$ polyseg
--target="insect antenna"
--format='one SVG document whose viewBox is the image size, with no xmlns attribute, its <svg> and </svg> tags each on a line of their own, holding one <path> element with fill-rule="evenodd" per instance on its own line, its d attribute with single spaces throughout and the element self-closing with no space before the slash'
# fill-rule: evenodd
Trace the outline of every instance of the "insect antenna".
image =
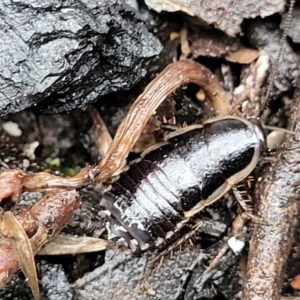
<svg viewBox="0 0 300 300">
<path fill-rule="evenodd" d="M 288 12 L 287 17 L 285 21 L 283 32 L 282 36 L 280 40 L 280 47 L 275 60 L 271 68 L 272 68 L 271 71 L 270 75 L 267 80 L 267 91 L 264 98 L 263 99 L 261 105 L 260 114 L 262 114 L 264 108 L 268 102 L 270 98 L 272 89 L 273 89 L 275 76 L 278 70 L 279 63 L 281 58 L 284 43 L 287 37 L 287 33 L 289 29 L 291 24 L 291 20 L 294 7 L 296 0 L 290 0 L 290 3 Z"/>
<path fill-rule="evenodd" d="M 293 131 L 283 128 L 275 126 L 266 125 L 262 124 L 262 127 L 267 130 L 274 131 L 281 131 L 281 132 L 293 135 L 296 135 L 297 133 Z"/>
</svg>

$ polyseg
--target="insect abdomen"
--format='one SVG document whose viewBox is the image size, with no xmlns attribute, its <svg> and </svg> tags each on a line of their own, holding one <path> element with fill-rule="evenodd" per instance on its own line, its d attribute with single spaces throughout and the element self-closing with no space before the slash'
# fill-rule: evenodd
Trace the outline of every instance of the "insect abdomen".
<svg viewBox="0 0 300 300">
<path fill-rule="evenodd" d="M 260 129 L 247 120 L 235 117 L 219 119 L 213 119 L 200 126 L 180 130 L 178 133 L 172 134 L 166 139 L 168 143 L 146 154 L 142 160 L 131 165 L 128 171 L 122 173 L 118 181 L 113 184 L 111 190 L 104 194 L 102 203 L 139 244 L 145 250 L 149 245 L 158 244 L 172 234 L 190 217 L 225 194 L 232 186 L 246 177 L 256 166 L 260 153 L 265 147 L 265 140 Z"/>
</svg>

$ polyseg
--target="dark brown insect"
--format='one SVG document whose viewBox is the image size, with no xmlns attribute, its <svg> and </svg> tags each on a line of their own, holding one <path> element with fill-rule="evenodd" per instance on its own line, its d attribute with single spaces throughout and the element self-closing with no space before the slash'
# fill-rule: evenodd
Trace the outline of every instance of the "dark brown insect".
<svg viewBox="0 0 300 300">
<path fill-rule="evenodd" d="M 130 165 L 129 170 L 121 174 L 119 179 L 112 186 L 109 192 L 105 192 L 101 203 L 112 215 L 110 221 L 113 226 L 112 231 L 128 239 L 127 232 L 135 239 L 130 241 L 133 250 L 139 245 L 143 251 L 152 246 L 158 247 L 169 239 L 186 224 L 188 219 L 220 198 L 236 184 L 248 176 L 256 166 L 262 152 L 266 151 L 266 142 L 261 128 L 245 119 L 237 117 L 224 117 L 209 120 L 202 125 L 196 125 L 182 129 L 166 137 L 166 143 L 144 153 L 141 160 Z"/>
</svg>

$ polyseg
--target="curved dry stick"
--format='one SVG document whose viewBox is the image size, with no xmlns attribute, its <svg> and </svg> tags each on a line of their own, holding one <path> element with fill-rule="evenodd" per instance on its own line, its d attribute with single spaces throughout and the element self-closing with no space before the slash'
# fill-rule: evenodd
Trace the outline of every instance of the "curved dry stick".
<svg viewBox="0 0 300 300">
<path fill-rule="evenodd" d="M 276 161 L 271 164 L 268 175 L 264 176 L 265 180 L 259 183 L 257 195 L 260 195 L 261 201 L 258 208 L 258 217 L 275 223 L 277 226 L 271 226 L 255 224 L 250 244 L 247 275 L 247 279 L 243 293 L 242 300 L 279 300 L 282 288 L 284 277 L 284 273 L 287 261 L 294 239 L 294 233 L 298 223 L 300 194 L 299 196 L 300 172 L 300 140 L 299 135 L 287 137 L 285 146 L 287 150 L 279 154 Z M 298 90 L 294 97 L 295 100 L 289 129 L 296 132 L 300 133 L 300 90 Z"/>
<path fill-rule="evenodd" d="M 145 89 L 143 93 L 137 98 L 131 107 L 125 118 L 120 125 L 117 131 L 112 144 L 104 158 L 99 165 L 99 175 L 96 181 L 104 182 L 108 180 L 112 175 L 122 167 L 127 156 L 142 132 L 144 127 L 153 113 L 157 108 L 166 98 L 170 93 L 174 91 L 180 86 L 185 83 L 194 83 L 200 86 L 211 100 L 214 107 L 220 114 L 227 115 L 230 110 L 230 105 L 229 100 L 224 90 L 213 73 L 201 64 L 187 60 L 182 60 L 170 64 L 154 79 L 150 83 Z"/>
</svg>

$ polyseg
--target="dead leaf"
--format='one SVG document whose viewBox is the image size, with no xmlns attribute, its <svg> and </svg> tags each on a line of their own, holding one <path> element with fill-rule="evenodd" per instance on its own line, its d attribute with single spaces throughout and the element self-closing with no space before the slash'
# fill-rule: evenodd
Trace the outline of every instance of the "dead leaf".
<svg viewBox="0 0 300 300">
<path fill-rule="evenodd" d="M 3 215 L 3 221 L 5 225 L 7 234 L 12 238 L 14 249 L 20 265 L 22 271 L 27 278 L 28 279 L 28 283 L 31 289 L 34 296 L 35 300 L 40 300 L 40 295 L 38 281 L 34 256 L 29 238 L 28 237 L 21 225 L 16 218 L 11 212 L 5 212 Z"/>
<path fill-rule="evenodd" d="M 45 245 L 45 247 L 37 254 L 42 255 L 73 255 L 77 254 L 94 252 L 104 250 L 112 246 L 112 243 L 106 240 L 92 237 L 76 236 L 62 234 L 58 234 L 55 239 Z"/>
</svg>

